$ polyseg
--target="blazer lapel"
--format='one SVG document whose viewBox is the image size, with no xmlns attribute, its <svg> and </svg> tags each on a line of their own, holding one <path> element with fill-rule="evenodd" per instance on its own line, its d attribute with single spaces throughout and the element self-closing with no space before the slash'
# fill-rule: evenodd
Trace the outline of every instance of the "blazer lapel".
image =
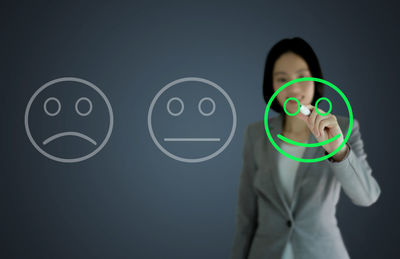
<svg viewBox="0 0 400 259">
<path fill-rule="evenodd" d="M 261 158 L 261 164 L 262 170 L 258 176 L 260 183 L 261 183 L 260 188 L 261 192 L 266 192 L 268 198 L 269 196 L 271 201 L 278 208 L 284 217 L 288 214 L 289 210 L 288 201 L 285 200 L 285 196 L 282 191 L 282 186 L 277 187 L 280 183 L 276 176 L 277 168 L 277 164 L 276 162 L 280 154 L 269 142 L 266 135 L 265 137 L 265 141 L 263 141 L 262 152 L 262 157 L 268 159 L 262 160 Z"/>
</svg>

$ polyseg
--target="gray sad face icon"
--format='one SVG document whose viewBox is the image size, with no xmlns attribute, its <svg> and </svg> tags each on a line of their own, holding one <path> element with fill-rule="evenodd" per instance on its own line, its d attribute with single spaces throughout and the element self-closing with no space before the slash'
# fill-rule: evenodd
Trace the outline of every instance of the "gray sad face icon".
<svg viewBox="0 0 400 259">
<path fill-rule="evenodd" d="M 24 118 L 25 128 L 28 137 L 33 146 L 43 155 L 52 160 L 65 163 L 71 163 L 83 161 L 90 158 L 99 152 L 107 143 L 111 135 L 114 121 L 113 116 L 113 111 L 109 100 L 101 90 L 91 82 L 79 78 L 69 77 L 65 77 L 50 81 L 39 88 L 31 97 L 27 105 Z M 89 118 L 95 110 L 93 99 L 86 96 L 80 96 L 74 100 L 74 106 L 64 106 L 62 101 L 63 97 L 62 93 L 66 94 L 70 93 L 72 88 L 63 89 L 65 83 L 74 85 L 74 89 L 89 93 L 98 99 L 98 103 L 104 109 L 100 109 L 104 114 L 101 115 L 101 121 L 104 132 L 101 137 L 94 137 L 77 130 L 66 130 L 57 131 L 56 133 L 41 137 L 39 135 L 43 133 L 48 125 L 40 125 L 39 131 L 37 128 L 39 122 L 36 121 L 37 117 L 31 115 L 32 110 L 39 111 L 35 108 L 39 103 L 41 108 L 40 112 L 49 118 L 58 119 L 61 125 L 69 124 L 69 120 L 58 118 L 70 112 L 76 115 L 73 119 L 85 118 Z M 56 154 L 48 146 L 57 140 L 69 139 L 65 137 L 71 137 L 82 140 L 93 148 L 88 149 L 83 151 L 79 150 L 79 146 L 71 147 L 80 155 L 71 158 L 61 154 Z M 53 95 L 44 99 L 42 103 L 40 100 L 45 93 L 53 89 Z"/>
</svg>

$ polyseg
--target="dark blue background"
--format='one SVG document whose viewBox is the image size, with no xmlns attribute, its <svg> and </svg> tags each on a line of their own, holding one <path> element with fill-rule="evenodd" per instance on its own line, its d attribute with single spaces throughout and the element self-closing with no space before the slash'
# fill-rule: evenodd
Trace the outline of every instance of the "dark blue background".
<svg viewBox="0 0 400 259">
<path fill-rule="evenodd" d="M 355 116 L 359 121 L 368 159 L 382 191 L 379 201 L 370 208 L 354 206 L 343 193 L 338 210 L 339 225 L 352 258 L 397 258 L 400 224 L 398 151 L 399 143 L 399 20 L 395 1 L 366 2 L 312 1 L 196 1 L 137 1 L 133 2 L 101 1 L 3 1 L 0 8 L 1 30 L 1 168 L 0 188 L 1 192 L 1 258 L 229 258 L 233 236 L 238 182 L 240 173 L 243 130 L 249 123 L 263 119 L 265 104 L 262 97 L 262 83 L 265 58 L 270 47 L 283 37 L 301 36 L 311 44 L 319 57 L 325 78 L 342 89 L 351 102 Z M 196 164 L 178 162 L 161 153 L 153 143 L 147 130 L 147 113 L 151 100 L 161 87 L 176 79 L 188 76 L 204 77 L 222 86 L 232 98 L 238 112 L 238 127 L 232 142 L 223 153 L 211 160 Z M 34 149 L 26 136 L 23 120 L 26 105 L 33 93 L 47 81 L 63 76 L 72 76 L 86 79 L 97 85 L 108 97 L 114 109 L 115 125 L 110 141 L 100 153 L 88 160 L 73 164 L 64 164 L 47 159 Z"/>
</svg>

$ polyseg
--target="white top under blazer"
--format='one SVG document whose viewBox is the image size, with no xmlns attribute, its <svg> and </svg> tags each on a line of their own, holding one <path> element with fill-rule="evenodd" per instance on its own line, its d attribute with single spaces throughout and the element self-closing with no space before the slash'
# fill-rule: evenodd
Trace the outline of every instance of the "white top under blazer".
<svg viewBox="0 0 400 259">
<path fill-rule="evenodd" d="M 285 194 L 290 202 L 292 202 L 293 193 L 294 189 L 294 185 L 297 171 L 299 165 L 299 161 L 294 160 L 280 154 L 278 162 L 278 172 L 279 178 Z M 294 156 L 299 158 L 303 157 L 303 154 L 305 150 L 305 147 L 292 145 L 282 142 L 280 147 L 286 152 Z M 290 240 L 288 240 L 283 253 L 282 259 L 294 259 L 294 252 Z"/>
</svg>

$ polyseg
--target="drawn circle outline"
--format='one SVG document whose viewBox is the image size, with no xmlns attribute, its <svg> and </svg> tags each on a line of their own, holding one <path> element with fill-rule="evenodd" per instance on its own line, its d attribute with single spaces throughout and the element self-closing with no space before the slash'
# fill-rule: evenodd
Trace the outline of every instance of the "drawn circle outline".
<svg viewBox="0 0 400 259">
<path fill-rule="evenodd" d="M 302 78 L 295 79 L 286 83 L 274 92 L 274 93 L 269 100 L 266 107 L 264 114 L 264 127 L 268 138 L 271 143 L 279 152 L 287 157 L 300 162 L 305 162 L 310 163 L 322 161 L 331 157 L 335 155 L 347 142 L 350 137 L 352 131 L 353 123 L 353 114 L 351 106 L 347 98 L 343 92 L 336 86 L 328 81 L 319 78 L 311 77 L 304 77 Z M 305 81 L 313 81 L 322 83 L 328 86 L 337 91 L 344 101 L 348 109 L 349 115 L 349 127 L 346 135 L 344 139 L 340 145 L 332 152 L 328 154 L 318 158 L 305 159 L 303 158 L 298 158 L 282 150 L 279 146 L 274 140 L 270 132 L 268 125 L 268 117 L 270 108 L 274 99 L 282 90 L 291 85 L 298 82 L 302 82 Z"/>
<path fill-rule="evenodd" d="M 90 158 L 99 152 L 107 143 L 111 135 L 113 128 L 114 120 L 113 111 L 110 103 L 108 99 L 104 93 L 96 86 L 92 83 L 83 79 L 78 78 L 74 77 L 62 77 L 50 81 L 41 86 L 39 89 L 37 89 L 28 102 L 27 106 L 25 110 L 24 120 L 25 128 L 27 135 L 29 139 L 32 144 L 40 153 L 48 158 L 58 162 L 71 163 L 80 162 Z M 110 122 L 106 136 L 102 142 L 95 150 L 90 153 L 86 155 L 81 157 L 68 159 L 55 156 L 48 153 L 41 148 L 36 142 L 32 136 L 29 127 L 29 114 L 31 106 L 36 97 L 44 90 L 48 87 L 57 83 L 62 82 L 69 82 L 67 81 L 81 83 L 92 88 L 102 97 L 106 104 L 108 109 Z"/>
<path fill-rule="evenodd" d="M 89 98 L 86 97 L 82 97 L 78 99 L 75 104 L 75 111 L 81 116 L 88 116 L 91 112 L 93 107 L 92 103 Z M 79 102 L 81 101 L 84 100 L 88 102 L 89 104 L 89 110 L 85 113 L 80 112 L 78 108 Z"/>
<path fill-rule="evenodd" d="M 237 117 L 235 107 L 231 99 L 224 89 L 215 83 L 209 80 L 203 78 L 195 77 L 185 77 L 173 81 L 169 83 L 162 88 L 157 93 L 154 97 L 151 103 L 149 108 L 147 120 L 148 124 L 148 129 L 151 137 L 156 146 L 166 155 L 175 160 L 183 162 L 192 163 L 204 162 L 218 155 L 225 150 L 225 149 L 230 143 L 234 135 L 236 128 L 237 121 Z M 152 128 L 152 124 L 151 117 L 152 119 L 152 114 L 155 104 L 159 98 L 165 91 L 171 87 L 180 83 L 187 82 L 191 82 L 189 81 L 201 82 L 213 87 L 217 89 L 221 93 L 222 93 L 227 100 L 230 106 L 232 113 L 233 120 L 232 124 L 232 128 L 229 136 L 225 143 L 221 146 L 218 150 L 211 154 L 203 157 L 197 158 L 186 158 L 175 155 L 171 153 L 167 150 L 160 144 L 155 136 L 154 132 Z"/>
<path fill-rule="evenodd" d="M 300 111 L 301 105 L 298 99 L 294 97 L 290 97 L 286 99 L 283 106 L 285 113 L 290 116 L 294 116 L 297 115 Z M 296 112 L 295 113 L 291 113 L 287 111 L 286 107 L 286 103 L 291 100 L 295 100 L 297 102 L 298 106 L 298 108 Z"/>
<path fill-rule="evenodd" d="M 318 115 L 319 114 L 321 116 L 325 116 L 329 114 L 330 114 L 330 113 L 332 109 L 332 104 L 330 100 L 328 98 L 324 97 L 320 97 L 316 102 L 315 104 L 315 108 Z M 322 100 L 324 100 L 328 102 L 329 106 L 329 110 L 327 112 L 323 113 L 319 112 L 318 107 L 317 107 L 319 102 Z"/>
<path fill-rule="evenodd" d="M 204 116 L 208 116 L 212 115 L 215 111 L 216 107 L 215 101 L 211 98 L 209 97 L 205 97 L 201 99 L 198 104 L 198 109 L 200 113 Z M 204 112 L 201 107 L 202 102 L 206 101 L 204 100 L 207 100 L 211 102 L 212 103 L 212 107 L 213 107 L 211 111 L 207 113 Z"/>
<path fill-rule="evenodd" d="M 184 110 L 184 104 L 182 100 L 178 97 L 174 97 L 170 99 L 169 100 L 167 103 L 167 109 L 170 115 L 175 116 L 179 116 Z M 170 106 L 169 108 L 171 102 L 173 101 L 176 100 L 181 104 L 181 108 L 179 112 L 178 113 L 174 113 L 170 110 Z"/>
<path fill-rule="evenodd" d="M 49 116 L 53 116 L 51 117 L 58 115 L 61 110 L 61 104 L 59 100 L 57 98 L 53 97 L 48 97 L 50 98 L 47 98 L 43 105 L 43 106 L 45 113 Z M 47 103 L 52 100 L 56 102 L 58 104 L 58 108 L 56 112 L 52 113 L 47 110 Z"/>
</svg>

